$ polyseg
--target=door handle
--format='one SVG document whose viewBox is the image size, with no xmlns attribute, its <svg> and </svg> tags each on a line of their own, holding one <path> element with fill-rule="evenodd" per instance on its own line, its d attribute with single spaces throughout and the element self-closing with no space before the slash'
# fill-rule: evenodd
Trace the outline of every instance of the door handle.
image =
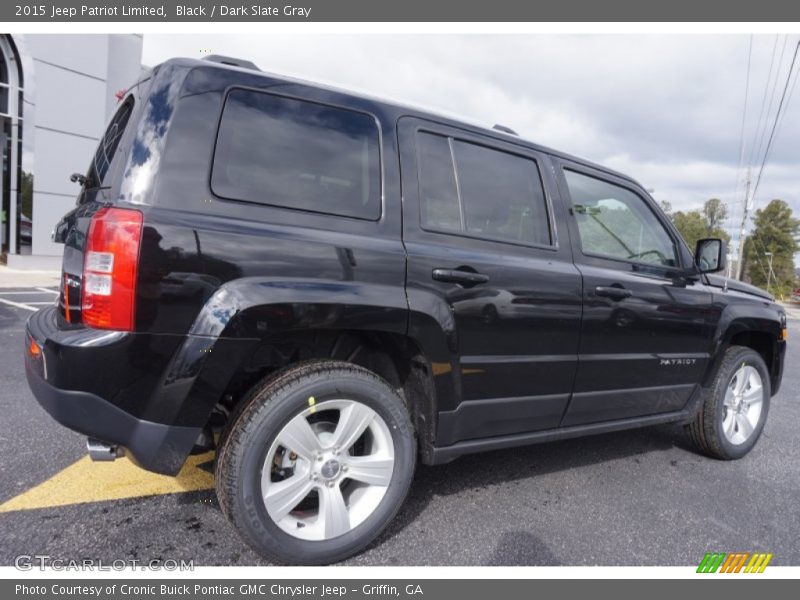
<svg viewBox="0 0 800 600">
<path fill-rule="evenodd" d="M 437 281 L 460 284 L 467 286 L 471 286 L 486 283 L 490 280 L 487 275 L 475 272 L 457 269 L 451 269 L 435 268 L 432 272 L 432 278 Z"/>
<path fill-rule="evenodd" d="M 609 286 L 597 286 L 595 289 L 595 295 L 600 296 L 607 297 L 612 299 L 619 300 L 633 296 L 633 291 L 621 287 Z"/>
</svg>

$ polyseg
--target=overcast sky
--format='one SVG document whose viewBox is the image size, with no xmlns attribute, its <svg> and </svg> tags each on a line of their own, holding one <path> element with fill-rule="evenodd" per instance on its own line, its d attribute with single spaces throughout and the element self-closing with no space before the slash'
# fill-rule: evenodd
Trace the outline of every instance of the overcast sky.
<svg viewBox="0 0 800 600">
<path fill-rule="evenodd" d="M 669 201 L 675 209 L 699 208 L 708 197 L 719 197 L 729 204 L 728 229 L 737 231 L 742 209 L 743 185 L 735 196 L 750 36 L 746 35 L 604 35 L 262 35 L 144 35 L 143 63 L 152 66 L 172 56 L 199 57 L 209 52 L 253 60 L 262 70 L 298 76 L 413 104 L 489 126 L 499 123 L 513 128 L 524 138 L 593 160 L 629 174 L 654 191 L 655 199 Z M 745 164 L 750 156 L 765 93 L 768 105 L 776 85 L 772 112 L 762 120 L 770 129 L 798 37 L 766 35 L 753 37 L 748 109 L 745 132 Z M 755 199 L 756 209 L 774 198 L 783 198 L 800 214 L 800 92 L 795 90 L 778 130 L 769 161 Z M 767 86 L 773 48 L 775 52 L 771 83 Z M 755 179 L 761 158 L 753 158 Z"/>
</svg>

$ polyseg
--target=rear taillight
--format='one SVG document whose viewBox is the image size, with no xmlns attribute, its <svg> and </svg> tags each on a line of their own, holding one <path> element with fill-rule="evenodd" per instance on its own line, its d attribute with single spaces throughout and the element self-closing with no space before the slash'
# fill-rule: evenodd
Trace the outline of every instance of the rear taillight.
<svg viewBox="0 0 800 600">
<path fill-rule="evenodd" d="M 84 262 L 82 293 L 82 316 L 84 324 L 96 328 L 132 331 L 134 322 L 136 277 L 142 230 L 142 214 L 135 210 L 116 208 L 102 208 L 93 216 L 89 227 Z"/>
</svg>

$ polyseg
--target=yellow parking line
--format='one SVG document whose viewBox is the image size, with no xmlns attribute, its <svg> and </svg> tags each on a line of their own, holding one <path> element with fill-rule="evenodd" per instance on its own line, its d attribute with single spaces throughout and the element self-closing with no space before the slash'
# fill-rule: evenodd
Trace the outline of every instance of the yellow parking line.
<svg viewBox="0 0 800 600">
<path fill-rule="evenodd" d="M 214 452 L 210 451 L 199 455 L 190 456 L 179 474 L 175 477 L 152 473 L 141 469 L 125 458 L 110 462 L 94 462 L 87 456 L 67 467 L 49 479 L 0 505 L 0 513 L 130 498 L 187 492 L 214 488 L 212 473 L 198 467 L 213 460 Z"/>
</svg>

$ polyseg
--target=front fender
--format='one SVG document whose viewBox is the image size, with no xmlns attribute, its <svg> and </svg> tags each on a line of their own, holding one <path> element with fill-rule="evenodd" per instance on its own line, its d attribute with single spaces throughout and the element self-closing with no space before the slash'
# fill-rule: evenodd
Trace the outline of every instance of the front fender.
<svg viewBox="0 0 800 600">
<path fill-rule="evenodd" d="M 778 361 L 781 356 L 779 345 L 783 326 L 781 309 L 774 302 L 754 300 L 749 297 L 739 300 L 735 296 L 726 298 L 730 302 L 722 307 L 713 337 L 712 352 L 713 360 L 710 361 L 703 382 L 704 388 L 711 385 L 721 363 L 725 351 L 731 344 L 732 339 L 738 334 L 750 332 L 765 334 L 772 340 L 772 356 Z M 777 388 L 781 373 L 776 373 L 774 365 L 767 365 L 773 376 L 773 393 Z"/>
</svg>

